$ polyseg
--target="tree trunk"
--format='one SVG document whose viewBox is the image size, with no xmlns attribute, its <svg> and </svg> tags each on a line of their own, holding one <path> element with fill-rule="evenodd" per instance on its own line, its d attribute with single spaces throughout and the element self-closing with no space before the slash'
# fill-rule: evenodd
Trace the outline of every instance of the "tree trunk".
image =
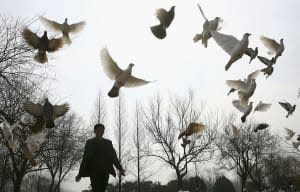
<svg viewBox="0 0 300 192">
<path fill-rule="evenodd" d="M 243 176 L 241 177 L 242 183 L 241 188 L 241 192 L 246 192 L 246 184 L 247 176 Z M 244 190 L 243 191 L 243 189 L 244 189 Z"/>
<path fill-rule="evenodd" d="M 178 190 L 182 189 L 183 181 L 183 177 L 179 174 L 177 174 L 177 190 Z"/>
<path fill-rule="evenodd" d="M 14 192 L 20 192 L 22 180 L 23 177 L 17 177 L 17 178 L 14 183 Z"/>
</svg>

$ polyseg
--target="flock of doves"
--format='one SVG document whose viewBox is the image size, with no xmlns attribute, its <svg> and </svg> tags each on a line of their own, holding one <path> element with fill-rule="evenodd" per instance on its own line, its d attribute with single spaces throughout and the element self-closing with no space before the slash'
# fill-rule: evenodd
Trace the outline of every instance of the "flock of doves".
<svg viewBox="0 0 300 192">
<path fill-rule="evenodd" d="M 202 33 L 194 35 L 193 42 L 202 41 L 203 46 L 207 48 L 209 39 L 213 38 L 222 49 L 229 54 L 230 58 L 225 67 L 226 72 L 234 63 L 245 55 L 250 57 L 249 65 L 256 57 L 267 67 L 254 71 L 242 80 L 227 80 L 226 84 L 231 88 L 228 94 L 237 91 L 239 99 L 232 101 L 233 106 L 239 110 L 243 114 L 241 118 L 243 124 L 246 120 L 247 116 L 252 112 L 253 104 L 249 99 L 254 93 L 256 88 L 256 78 L 262 72 L 267 78 L 273 73 L 274 65 L 282 54 L 284 50 L 283 38 L 278 42 L 265 36 L 261 36 L 261 41 L 273 56 L 271 59 L 264 57 L 258 55 L 258 48 L 253 49 L 248 47 L 249 41 L 248 39 L 251 34 L 245 33 L 240 41 L 233 36 L 220 33 L 221 25 L 223 21 L 219 16 L 212 20 L 207 19 L 199 3 L 198 7 L 205 21 L 203 25 Z M 31 131 L 31 134 L 21 146 L 24 158 L 28 159 L 32 166 L 38 165 L 34 158 L 34 154 L 39 148 L 45 137 L 44 128 L 51 128 L 55 127 L 54 120 L 59 117 L 64 115 L 69 109 L 69 105 L 67 103 L 60 105 L 52 105 L 46 97 L 44 105 L 27 101 L 24 105 L 24 110 L 35 117 L 35 123 L 25 124 Z M 34 49 L 38 49 L 33 59 L 39 63 L 45 63 L 48 61 L 47 56 L 47 52 L 55 52 L 64 46 L 72 43 L 70 35 L 81 31 L 86 24 L 84 21 L 72 24 L 68 24 L 67 17 L 62 24 L 44 17 L 40 17 L 41 22 L 51 29 L 57 32 L 62 33 L 62 37 L 49 39 L 47 35 L 47 31 L 40 37 L 29 29 L 27 27 L 23 29 L 22 35 L 26 43 Z M 108 52 L 107 48 L 103 48 L 100 52 L 101 61 L 104 73 L 114 82 L 113 86 L 108 93 L 108 97 L 118 97 L 120 88 L 123 87 L 138 87 L 151 82 L 136 77 L 131 74 L 134 64 L 130 63 L 125 70 L 121 69 Z M 175 5 L 168 10 L 162 9 L 156 9 L 156 16 L 160 24 L 150 27 L 152 34 L 159 39 L 164 39 L 167 35 L 167 28 L 169 28 L 175 16 Z M 24 124 L 19 121 L 15 123 L 7 121 L 3 116 L 4 121 L 0 125 L 0 127 L 11 149 L 15 148 L 12 131 L 16 127 Z M 201 132 L 205 130 L 205 125 L 198 123 L 190 123 L 186 129 L 178 135 L 178 139 L 183 139 L 182 147 L 186 147 L 191 141 L 186 138 L 195 133 Z M 286 119 L 294 113 L 296 106 L 285 101 L 279 103 L 287 112 Z M 263 103 L 261 100 L 256 106 L 253 111 L 266 111 L 271 107 L 271 103 Z M 265 129 L 269 126 L 267 123 L 262 123 L 255 126 L 254 132 Z M 285 128 L 288 135 L 285 139 L 289 140 L 296 134 L 292 129 Z M 293 146 L 297 149 L 300 144 L 300 134 L 297 138 L 298 142 L 293 142 Z M 237 128 L 232 126 L 233 133 L 238 133 Z M 300 88 L 297 97 L 300 98 Z"/>
</svg>

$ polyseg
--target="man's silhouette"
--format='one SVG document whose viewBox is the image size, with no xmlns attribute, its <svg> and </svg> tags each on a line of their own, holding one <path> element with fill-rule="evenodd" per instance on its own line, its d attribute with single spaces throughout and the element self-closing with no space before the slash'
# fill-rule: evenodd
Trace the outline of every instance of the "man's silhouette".
<svg viewBox="0 0 300 192">
<path fill-rule="evenodd" d="M 108 183 L 109 177 L 109 173 L 115 177 L 116 173 L 113 167 L 113 165 L 118 169 L 121 175 L 124 175 L 124 170 L 121 165 L 117 157 L 116 153 L 110 140 L 103 138 L 103 134 L 105 128 L 103 124 L 96 124 L 94 127 L 94 132 L 97 137 L 87 140 L 83 157 L 80 167 L 79 172 L 75 179 L 78 183 L 82 177 L 90 177 L 92 189 L 93 192 L 105 192 Z"/>
</svg>

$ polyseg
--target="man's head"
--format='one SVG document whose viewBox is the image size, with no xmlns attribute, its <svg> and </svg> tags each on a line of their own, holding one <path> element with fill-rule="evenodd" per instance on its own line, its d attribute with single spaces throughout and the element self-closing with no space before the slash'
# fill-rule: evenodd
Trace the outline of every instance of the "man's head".
<svg viewBox="0 0 300 192">
<path fill-rule="evenodd" d="M 94 127 L 94 132 L 96 135 L 96 137 L 102 137 L 104 133 L 105 127 L 103 124 L 96 124 Z"/>
</svg>

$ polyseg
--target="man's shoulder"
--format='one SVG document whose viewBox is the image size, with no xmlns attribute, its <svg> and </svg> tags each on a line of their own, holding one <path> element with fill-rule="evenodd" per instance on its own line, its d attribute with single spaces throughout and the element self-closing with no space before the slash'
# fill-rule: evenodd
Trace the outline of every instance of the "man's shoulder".
<svg viewBox="0 0 300 192">
<path fill-rule="evenodd" d="M 113 142 L 109 139 L 105 138 L 103 138 L 104 142 L 111 143 Z"/>
</svg>

